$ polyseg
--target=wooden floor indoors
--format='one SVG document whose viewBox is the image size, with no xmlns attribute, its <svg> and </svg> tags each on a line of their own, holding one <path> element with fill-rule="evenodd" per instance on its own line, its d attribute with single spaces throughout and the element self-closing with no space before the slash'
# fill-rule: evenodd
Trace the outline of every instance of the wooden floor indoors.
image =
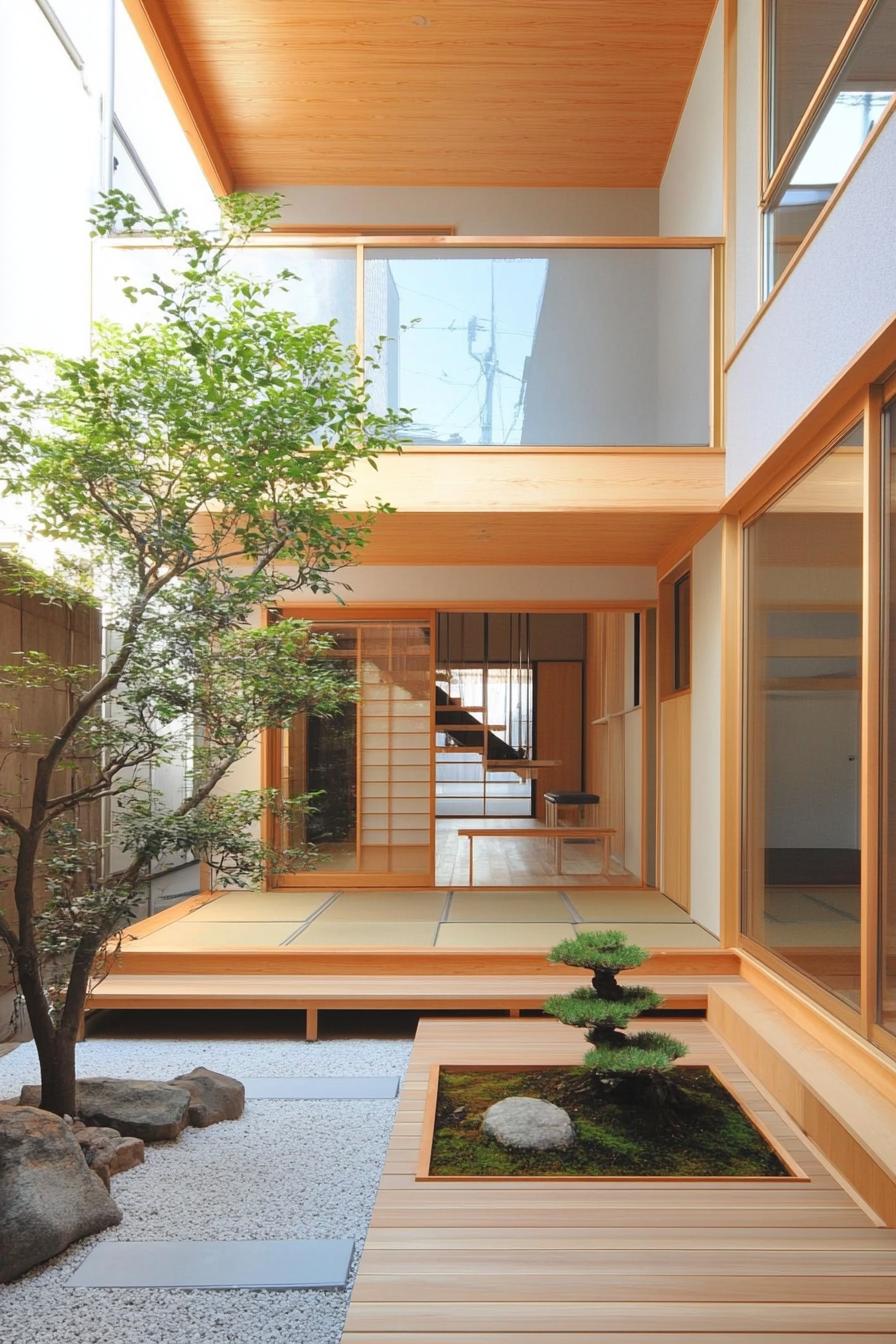
<svg viewBox="0 0 896 1344">
<path fill-rule="evenodd" d="M 896 1229 L 882 1229 L 745 1072 L 705 1022 L 687 1019 L 664 1024 L 688 1042 L 692 1062 L 713 1064 L 811 1179 L 805 1182 L 622 1182 L 421 1182 L 415 1179 L 428 1077 L 433 1063 L 553 1063 L 579 1060 L 582 1033 L 542 1020 L 478 1022 L 474 1032 L 463 1019 L 421 1022 L 343 1335 L 343 1344 L 695 1344 L 703 1340 L 721 1344 L 876 1344 L 896 1340 Z"/>
<path fill-rule="evenodd" d="M 535 838 L 480 838 L 475 839 L 474 887 L 479 888 L 515 886 L 540 886 L 561 888 L 640 887 L 640 881 L 615 858 L 610 859 L 606 873 L 601 873 L 600 844 L 564 844 L 562 873 L 557 872 L 553 844 Z M 439 818 L 436 823 L 436 882 L 439 887 L 469 886 L 469 841 L 458 834 L 461 829 L 472 827 L 484 828 L 497 832 L 519 828 L 539 829 L 544 824 L 532 818 L 491 817 L 483 818 Z"/>
</svg>

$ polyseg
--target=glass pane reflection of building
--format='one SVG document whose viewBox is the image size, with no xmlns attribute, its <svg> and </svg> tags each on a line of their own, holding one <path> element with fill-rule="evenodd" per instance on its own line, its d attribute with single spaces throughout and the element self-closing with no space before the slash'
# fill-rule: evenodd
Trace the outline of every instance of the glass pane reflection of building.
<svg viewBox="0 0 896 1344">
<path fill-rule="evenodd" d="M 858 1007 L 860 928 L 860 749 L 862 601 L 862 431 L 858 425 L 746 530 L 745 578 L 744 929 L 748 936 L 852 1006 Z"/>
</svg>

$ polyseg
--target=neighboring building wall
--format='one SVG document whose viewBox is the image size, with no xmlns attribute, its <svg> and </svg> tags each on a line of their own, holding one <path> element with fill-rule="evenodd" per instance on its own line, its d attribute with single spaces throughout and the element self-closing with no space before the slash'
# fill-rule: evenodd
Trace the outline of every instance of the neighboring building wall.
<svg viewBox="0 0 896 1344">
<path fill-rule="evenodd" d="M 693 548 L 691 574 L 692 609 L 691 696 L 691 861 L 691 916 L 714 934 L 719 934 L 721 911 L 721 735 L 722 527 L 720 523 Z"/>
<path fill-rule="evenodd" d="M 733 491 L 823 392 L 833 384 L 860 351 L 893 317 L 896 306 L 896 250 L 893 245 L 892 201 L 896 198 L 896 118 L 890 118 L 790 275 L 784 281 L 732 365 L 727 378 L 726 481 L 728 490 Z"/>
<path fill-rule="evenodd" d="M 283 194 L 283 223 L 307 226 L 451 226 L 460 234 L 487 235 L 656 235 L 658 227 L 658 192 L 654 189 L 463 187 L 326 186 L 269 187 Z"/>
<path fill-rule="evenodd" d="M 723 228 L 723 115 L 724 89 L 723 0 L 719 0 L 679 124 L 659 190 L 658 214 L 660 234 L 664 236 L 720 236 Z"/>
<path fill-rule="evenodd" d="M 0 663 L 12 662 L 18 650 L 37 650 L 60 664 L 98 665 L 100 656 L 100 619 L 98 610 L 82 605 L 48 604 L 4 589 L 5 564 L 0 557 Z M 41 749 L 37 741 L 28 749 L 20 749 L 13 737 L 14 732 L 38 734 L 40 741 L 51 735 L 67 710 L 70 695 L 64 690 L 28 691 L 5 686 L 0 714 L 0 794 L 4 803 L 24 819 L 28 811 L 36 761 Z M 0 1041 L 7 1035 L 12 1011 L 11 978 L 4 952 L 0 949 Z M 77 821 L 91 839 L 100 840 L 101 831 L 99 806 L 82 809 Z M 8 884 L 0 888 L 0 908 L 15 929 L 16 920 L 11 889 Z"/>
</svg>

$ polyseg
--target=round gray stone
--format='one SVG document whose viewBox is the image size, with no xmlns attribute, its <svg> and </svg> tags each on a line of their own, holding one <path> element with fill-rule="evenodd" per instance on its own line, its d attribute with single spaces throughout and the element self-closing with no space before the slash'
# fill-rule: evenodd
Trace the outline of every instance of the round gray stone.
<svg viewBox="0 0 896 1344">
<path fill-rule="evenodd" d="M 531 1097 L 511 1097 L 494 1104 L 486 1111 L 482 1124 L 482 1131 L 505 1147 L 540 1151 L 570 1148 L 575 1142 L 575 1132 L 568 1113 L 555 1104 Z"/>
</svg>

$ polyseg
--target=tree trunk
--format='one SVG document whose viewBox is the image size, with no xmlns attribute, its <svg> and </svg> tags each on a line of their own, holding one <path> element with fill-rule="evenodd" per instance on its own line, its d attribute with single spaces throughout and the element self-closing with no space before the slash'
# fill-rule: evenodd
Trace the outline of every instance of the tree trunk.
<svg viewBox="0 0 896 1344">
<path fill-rule="evenodd" d="M 41 1107 L 60 1115 L 75 1115 L 75 1048 L 77 1037 L 77 1027 L 54 1027 L 45 995 L 41 974 L 34 954 L 24 954 L 20 952 L 16 959 L 16 975 L 28 1012 L 30 1025 L 40 1065 L 42 1094 Z"/>
<path fill-rule="evenodd" d="M 50 1047 L 44 1051 L 38 1045 L 41 1073 L 41 1108 L 61 1116 L 68 1115 L 73 1117 L 77 1114 L 75 1057 L 76 1037 L 60 1028 L 53 1032 Z"/>
</svg>

